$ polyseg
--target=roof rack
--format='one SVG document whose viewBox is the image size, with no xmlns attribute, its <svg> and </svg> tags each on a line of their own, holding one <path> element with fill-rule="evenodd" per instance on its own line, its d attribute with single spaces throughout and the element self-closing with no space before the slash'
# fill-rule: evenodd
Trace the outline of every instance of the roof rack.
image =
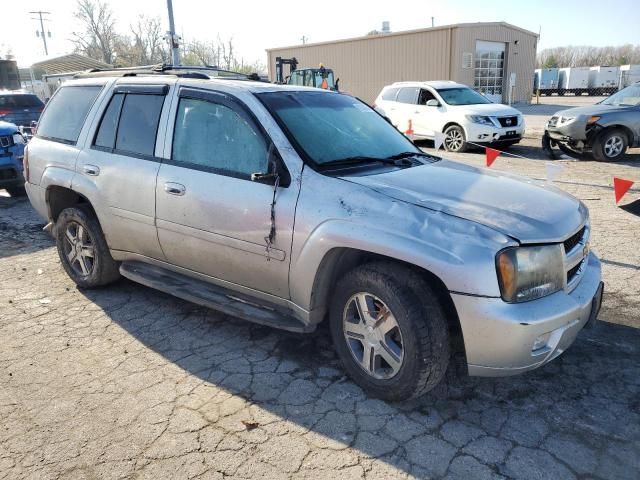
<svg viewBox="0 0 640 480">
<path fill-rule="evenodd" d="M 185 66 L 181 65 L 177 66 L 166 64 L 151 65 L 103 69 L 93 69 L 74 75 L 75 79 L 114 76 L 128 77 L 133 76 L 164 75 L 173 75 L 187 78 L 245 80 L 262 81 L 257 73 L 246 74 L 238 72 L 222 69 L 216 66 L 202 65 L 204 66 Z"/>
</svg>

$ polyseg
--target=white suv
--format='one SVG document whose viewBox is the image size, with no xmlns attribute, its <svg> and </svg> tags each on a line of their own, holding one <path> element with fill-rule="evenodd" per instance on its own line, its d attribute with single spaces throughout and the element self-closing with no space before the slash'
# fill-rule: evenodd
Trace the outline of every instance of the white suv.
<svg viewBox="0 0 640 480">
<path fill-rule="evenodd" d="M 374 105 L 379 112 L 390 120 L 392 124 L 405 133 L 411 125 L 416 139 L 433 139 L 437 131 L 445 134 L 444 146 L 448 151 L 462 152 L 471 144 L 488 145 L 504 148 L 519 142 L 524 132 L 524 120 L 519 111 L 506 105 L 493 103 L 467 86 L 450 81 L 428 81 L 424 82 L 398 82 L 383 88 L 376 100 Z"/>
</svg>

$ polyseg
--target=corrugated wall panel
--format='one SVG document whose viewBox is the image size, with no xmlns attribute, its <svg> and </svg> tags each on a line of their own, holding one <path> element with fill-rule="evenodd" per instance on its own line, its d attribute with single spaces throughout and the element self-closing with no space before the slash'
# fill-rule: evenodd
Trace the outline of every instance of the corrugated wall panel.
<svg viewBox="0 0 640 480">
<path fill-rule="evenodd" d="M 461 25 L 387 35 L 379 35 L 346 40 L 286 48 L 268 50 L 268 67 L 270 80 L 275 80 L 275 58 L 279 56 L 287 58 L 297 57 L 300 67 L 316 67 L 321 63 L 333 69 L 340 81 L 340 88 L 372 104 L 383 86 L 399 81 L 420 80 L 454 80 L 473 86 L 473 69 L 462 69 L 462 52 L 475 53 L 475 40 L 484 40 L 510 42 L 507 51 L 507 72 L 515 70 L 517 75 L 517 88 L 514 101 L 529 101 L 531 96 L 533 71 L 535 63 L 535 50 L 537 37 L 518 29 L 495 23 L 486 25 Z M 512 44 L 515 40 L 519 41 L 518 45 Z"/>
</svg>

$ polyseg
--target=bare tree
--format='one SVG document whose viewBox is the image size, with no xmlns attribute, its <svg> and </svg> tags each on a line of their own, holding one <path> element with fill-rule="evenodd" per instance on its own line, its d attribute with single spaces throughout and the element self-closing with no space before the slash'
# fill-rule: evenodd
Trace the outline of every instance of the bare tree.
<svg viewBox="0 0 640 480">
<path fill-rule="evenodd" d="M 610 46 L 601 47 L 587 46 L 564 46 L 545 49 L 539 52 L 537 62 L 539 67 L 561 67 L 594 66 L 600 65 L 613 66 L 627 64 L 635 64 L 640 63 L 640 45 L 628 44 L 616 47 Z"/>
<path fill-rule="evenodd" d="M 78 0 L 77 5 L 77 9 L 74 15 L 81 23 L 83 30 L 72 34 L 72 42 L 74 43 L 76 51 L 94 59 L 110 64 L 114 62 L 115 48 L 118 37 L 115 28 L 115 21 L 112 11 L 106 3 L 100 0 Z"/>
<path fill-rule="evenodd" d="M 130 35 L 118 37 L 116 44 L 117 60 L 120 65 L 124 66 L 147 65 L 159 63 L 163 63 L 167 58 L 168 54 L 163 32 L 161 20 L 157 17 L 147 17 L 141 14 L 135 23 L 130 26 Z"/>
</svg>

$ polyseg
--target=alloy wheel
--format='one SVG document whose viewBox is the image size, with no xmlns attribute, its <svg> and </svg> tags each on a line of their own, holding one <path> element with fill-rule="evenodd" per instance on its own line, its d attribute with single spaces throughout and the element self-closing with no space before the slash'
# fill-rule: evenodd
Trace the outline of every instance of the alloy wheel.
<svg viewBox="0 0 640 480">
<path fill-rule="evenodd" d="M 79 275 L 84 277 L 88 276 L 92 273 L 95 262 L 95 251 L 93 241 L 86 228 L 76 222 L 69 222 L 66 227 L 64 241 L 64 252 L 71 268 Z"/>
<path fill-rule="evenodd" d="M 445 139 L 445 144 L 448 149 L 452 151 L 456 151 L 460 149 L 464 141 L 462 134 L 458 129 L 452 129 L 447 132 Z"/>
<path fill-rule="evenodd" d="M 622 138 L 618 135 L 613 135 L 608 138 L 604 145 L 604 151 L 605 155 L 609 158 L 615 157 L 621 153 L 624 147 L 624 142 Z"/>
<path fill-rule="evenodd" d="M 351 296 L 346 305 L 343 315 L 343 333 L 351 354 L 360 367 L 371 376 L 377 379 L 390 379 L 398 373 L 404 361 L 404 343 L 398 323 L 392 312 L 384 302 L 370 293 L 360 292 Z"/>
</svg>

